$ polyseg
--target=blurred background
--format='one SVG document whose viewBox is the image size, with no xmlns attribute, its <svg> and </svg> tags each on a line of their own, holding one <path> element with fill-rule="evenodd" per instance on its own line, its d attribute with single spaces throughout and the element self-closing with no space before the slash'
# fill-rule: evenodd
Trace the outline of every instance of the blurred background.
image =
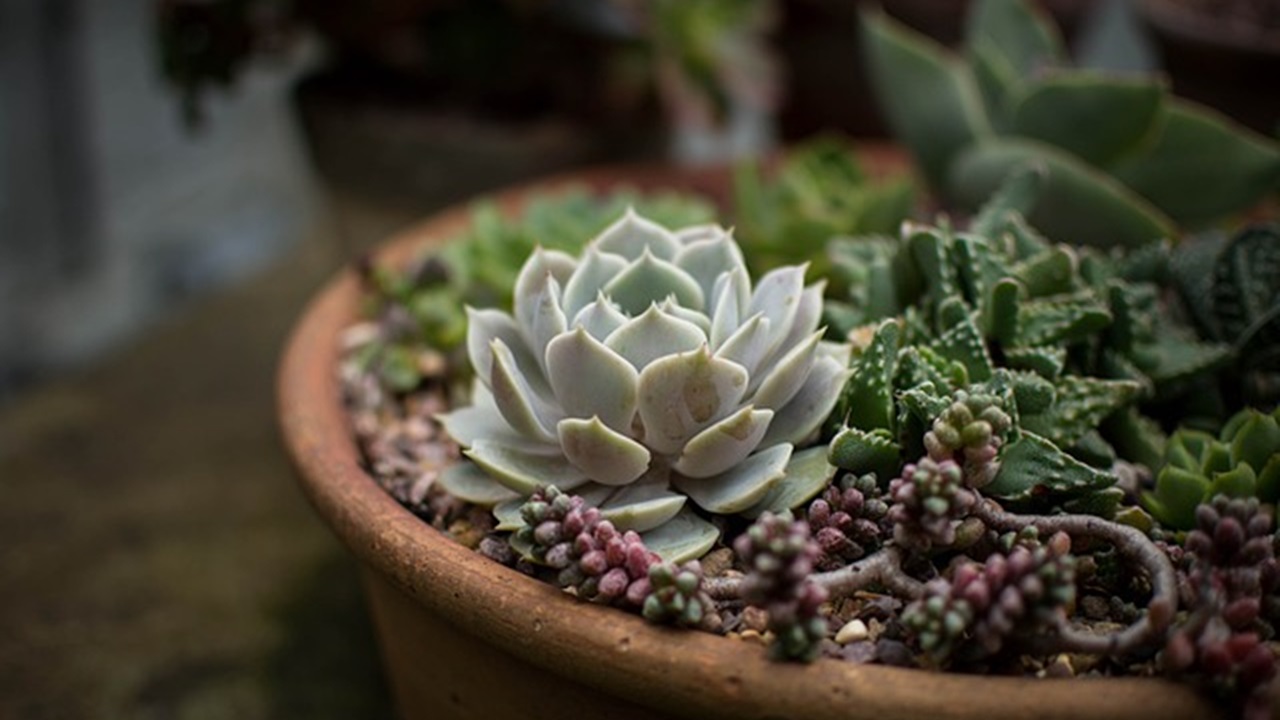
<svg viewBox="0 0 1280 720">
<path fill-rule="evenodd" d="M 324 278 L 393 231 L 441 207 L 503 185 L 589 165 L 628 162 L 699 164 L 762 156 L 821 132 L 874 141 L 885 133 L 860 64 L 856 1 L 831 0 L 0 0 L 0 490 L 0 718 L 386 717 L 390 715 L 351 568 L 343 552 L 310 515 L 294 486 L 274 432 L 271 373 L 289 325 Z M 1103 58 L 1110 67 L 1166 70 L 1177 93 L 1204 101 L 1263 132 L 1274 135 L 1280 115 L 1279 3 L 1260 0 L 1052 0 L 1041 4 L 1059 20 L 1077 56 Z M 966 3 L 960 0 L 884 0 L 889 13 L 945 42 L 959 40 Z M 1206 11 L 1220 22 L 1184 21 L 1186 11 Z"/>
</svg>

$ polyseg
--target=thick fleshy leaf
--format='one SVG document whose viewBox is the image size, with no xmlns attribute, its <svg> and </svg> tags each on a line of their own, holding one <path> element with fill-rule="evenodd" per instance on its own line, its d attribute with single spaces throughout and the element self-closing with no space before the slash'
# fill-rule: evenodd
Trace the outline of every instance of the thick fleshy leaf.
<svg viewBox="0 0 1280 720">
<path fill-rule="evenodd" d="M 515 493 L 504 486 L 499 485 L 502 489 L 512 493 L 513 497 L 500 502 L 494 505 L 492 512 L 497 523 L 493 529 L 500 532 L 510 532 L 518 530 L 526 525 L 523 519 L 521 510 L 528 499 Z"/>
<path fill-rule="evenodd" d="M 1028 78 L 1062 64 L 1066 60 L 1062 39 L 1052 21 L 1033 3 L 1009 0 L 981 0 L 974 3 L 966 20 L 966 43 L 970 45 L 981 43 L 995 48 L 1008 66 L 1021 77 Z"/>
<path fill-rule="evenodd" d="M 851 372 L 833 359 L 824 357 L 817 360 L 805 383 L 789 403 L 777 412 L 761 444 L 788 443 L 801 444 L 815 433 L 830 413 L 839 398 L 839 391 Z"/>
<path fill-rule="evenodd" d="M 761 500 L 775 484 L 784 478 L 786 467 L 793 450 L 792 445 L 783 443 L 764 449 L 722 474 L 708 478 L 689 478 L 678 475 L 672 477 L 673 484 L 703 509 L 714 513 L 731 514 L 745 511 Z"/>
<path fill-rule="evenodd" d="M 1116 176 L 1181 223 L 1192 225 L 1205 224 L 1228 213 L 1249 208 L 1280 185 L 1280 144 L 1237 125 L 1224 116 L 1196 104 L 1176 99 L 1166 101 L 1164 129 L 1159 139 L 1148 152 L 1122 161 L 1113 169 Z"/>
<path fill-rule="evenodd" d="M 513 318 L 505 312 L 489 309 L 477 310 L 467 306 L 467 339 L 466 343 L 469 360 L 476 375 L 487 383 L 491 375 L 493 362 L 491 343 L 495 338 L 501 339 L 511 351 L 518 366 L 527 378 L 538 376 L 539 363 L 529 350 L 524 337 L 520 332 Z"/>
<path fill-rule="evenodd" d="M 1059 72 L 1036 83 L 1020 100 L 1014 112 L 1015 133 L 1046 142 L 1069 151 L 1091 164 L 1101 167 L 1141 147 L 1144 140 L 1156 132 L 1166 90 L 1162 84 L 1148 79 L 1120 78 L 1090 71 Z"/>
<path fill-rule="evenodd" d="M 938 44 L 891 19 L 883 11 L 862 13 L 862 39 L 875 92 L 895 137 L 910 147 L 930 184 L 936 188 L 944 187 L 948 167 L 961 149 L 990 134 L 991 130 L 976 81 L 961 61 Z"/>
<path fill-rule="evenodd" d="M 742 366 L 751 374 L 759 365 L 768 349 L 767 344 L 770 336 L 769 329 L 769 321 L 761 314 L 756 314 L 743 323 L 734 334 L 728 337 L 715 351 L 716 356 L 736 363 Z"/>
<path fill-rule="evenodd" d="M 587 305 L 574 317 L 572 326 L 583 328 L 595 338 L 602 341 L 628 321 L 628 317 L 620 311 L 612 301 L 600 293 L 595 301 Z"/>
<path fill-rule="evenodd" d="M 704 313 L 681 306 L 674 299 L 669 297 L 658 305 L 661 311 L 673 317 L 690 323 L 698 327 L 704 334 L 709 335 L 711 328 L 709 319 Z"/>
<path fill-rule="evenodd" d="M 791 322 L 791 328 L 788 335 L 784 337 L 780 347 L 782 352 L 805 340 L 806 336 L 818 330 L 819 324 L 822 318 L 823 298 L 827 282 L 823 280 L 804 288 L 796 313 Z"/>
<path fill-rule="evenodd" d="M 711 328 L 709 336 L 713 349 L 718 349 L 736 332 L 746 319 L 745 311 L 750 298 L 749 281 L 744 270 L 723 274 L 718 281 L 712 296 Z"/>
<path fill-rule="evenodd" d="M 762 409 L 779 409 L 792 399 L 807 379 L 815 360 L 821 333 L 816 331 L 806 340 L 793 346 L 775 363 L 769 368 L 767 374 L 757 371 L 752 380 L 759 376 L 763 378 L 751 398 L 752 403 Z"/>
<path fill-rule="evenodd" d="M 793 453 L 786 468 L 784 480 L 776 483 L 764 497 L 753 506 L 741 513 L 747 517 L 754 518 L 766 511 L 776 513 L 801 506 L 824 490 L 830 483 L 837 469 L 827 461 L 827 448 L 822 445 Z"/>
<path fill-rule="evenodd" d="M 673 468 L 678 473 L 689 478 L 705 478 L 725 472 L 744 459 L 755 450 L 763 437 L 774 414 L 772 410 L 755 408 L 747 406 L 702 431 L 690 439 L 683 449 Z"/>
<path fill-rule="evenodd" d="M 557 427 L 561 446 L 568 460 L 594 482 L 607 485 L 623 485 L 636 480 L 647 470 L 651 455 L 643 445 L 608 427 L 597 416 L 589 419 L 569 418 L 561 421 Z"/>
<path fill-rule="evenodd" d="M 630 320 L 606 338 L 605 345 L 626 359 L 638 370 L 642 370 L 656 359 L 694 350 L 706 344 L 706 336 L 697 326 L 664 313 L 654 304 L 641 315 Z"/>
<path fill-rule="evenodd" d="M 551 454 L 559 452 L 557 444 L 539 442 L 514 431 L 501 415 L 491 393 L 477 376 L 472 383 L 471 404 L 435 416 L 452 439 L 463 447 L 471 446 L 477 439 L 489 439 L 530 451 Z"/>
<path fill-rule="evenodd" d="M 513 429 L 522 435 L 544 442 L 554 441 L 555 436 L 551 429 L 558 418 L 552 417 L 552 412 L 536 395 L 517 365 L 511 352 L 502 340 L 495 338 L 490 345 L 494 359 L 489 385 L 496 405 L 502 416 Z"/>
<path fill-rule="evenodd" d="M 567 320 L 560 306 L 560 284 L 553 278 L 548 278 L 537 300 L 531 326 L 529 328 L 529 344 L 542 372 L 546 373 L 546 346 L 552 339 L 564 333 L 567 328 Z"/>
<path fill-rule="evenodd" d="M 570 256 L 560 251 L 548 250 L 538 247 L 522 267 L 513 290 L 514 317 L 518 326 L 524 328 L 532 327 L 534 314 L 536 315 L 539 298 L 550 277 L 562 286 L 568 280 L 576 266 L 576 261 Z"/>
<path fill-rule="evenodd" d="M 746 268 L 741 249 L 727 232 L 722 230 L 717 234 L 713 235 L 685 244 L 675 256 L 673 263 L 689 274 L 699 285 L 705 298 L 711 298 L 717 280 L 722 273 L 738 268 Z"/>
<path fill-rule="evenodd" d="M 702 557 L 713 547 L 720 535 L 719 529 L 686 506 L 674 517 L 657 528 L 643 533 L 642 537 L 646 547 L 667 562 L 681 563 Z"/>
<path fill-rule="evenodd" d="M 664 471 L 642 478 L 634 483 L 619 488 L 598 506 L 604 519 L 610 520 L 618 529 L 645 532 L 658 527 L 669 521 L 685 506 L 686 497 L 669 490 Z"/>
<path fill-rule="evenodd" d="M 737 408 L 746 388 L 748 379 L 746 370 L 737 364 L 711 356 L 703 346 L 692 351 L 665 356 L 651 363 L 640 373 L 638 407 L 645 431 L 644 444 L 661 453 L 677 453 L 692 436 Z"/>
<path fill-rule="evenodd" d="M 632 364 L 589 334 L 586 329 L 580 327 L 551 340 L 546 353 L 549 382 L 562 410 L 568 418 L 586 418 L 597 416 L 609 427 L 622 432 L 629 432 L 636 411 L 638 374 Z"/>
<path fill-rule="evenodd" d="M 1038 164 L 1048 170 L 1044 189 L 1029 219 L 1033 225 L 1055 241 L 1104 247 L 1138 247 L 1173 235 L 1175 223 L 1159 209 L 1114 178 L 1056 147 L 1026 138 L 992 138 L 976 144 L 960 153 L 949 168 L 948 181 L 951 195 L 960 206 L 976 208 L 999 187 L 1010 173 L 1032 164 Z"/>
<path fill-rule="evenodd" d="M 589 246 L 584 252 L 582 258 L 573 274 L 565 285 L 562 305 L 567 316 L 573 318 L 585 307 L 596 300 L 605 284 L 623 270 L 626 266 L 626 261 L 619 256 L 601 252 L 594 246 Z"/>
<path fill-rule="evenodd" d="M 479 440 L 463 453 L 498 482 L 523 495 L 530 495 L 538 489 L 553 485 L 562 490 L 569 490 L 584 484 L 588 481 L 587 476 L 575 468 L 565 457 L 535 454 L 486 440 Z"/>
<path fill-rule="evenodd" d="M 623 217 L 605 229 L 592 243 L 598 250 L 619 255 L 631 261 L 639 259 L 646 249 L 659 258 L 670 259 L 674 257 L 680 248 L 680 243 L 670 231 L 658 224 L 640 216 L 632 208 L 628 208 Z"/>
<path fill-rule="evenodd" d="M 672 296 L 684 307 L 700 310 L 704 307 L 704 295 L 698 284 L 690 275 L 671 263 L 645 250 L 639 259 L 630 264 L 606 284 L 603 290 L 623 311 L 634 316 L 642 312 L 653 304 Z"/>
<path fill-rule="evenodd" d="M 900 464 L 901 449 L 887 429 L 879 428 L 869 431 L 854 427 L 844 427 L 832 440 L 828 447 L 829 461 L 842 469 L 860 476 L 867 473 L 875 473 L 878 478 L 886 480 L 895 474 Z"/>
<path fill-rule="evenodd" d="M 792 324 L 797 313 L 804 290 L 803 281 L 807 266 L 807 265 L 781 267 L 767 273 L 756 286 L 746 312 L 747 317 L 759 313 L 763 314 L 770 322 L 767 354 L 779 349 L 782 340 L 789 335 Z"/>
<path fill-rule="evenodd" d="M 520 498 L 520 493 L 500 483 L 473 463 L 459 462 L 449 466 L 442 472 L 437 481 L 449 494 L 463 501 L 482 506 L 490 506 Z"/>
</svg>

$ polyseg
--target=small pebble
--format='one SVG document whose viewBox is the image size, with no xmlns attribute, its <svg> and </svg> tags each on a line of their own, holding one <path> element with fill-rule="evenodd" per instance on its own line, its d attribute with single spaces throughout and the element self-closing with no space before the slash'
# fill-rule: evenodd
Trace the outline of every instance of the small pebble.
<svg viewBox="0 0 1280 720">
<path fill-rule="evenodd" d="M 859 619 L 855 619 L 842 626 L 835 636 L 835 641 L 842 645 L 846 645 L 850 643 L 867 639 L 869 636 L 869 632 L 865 623 Z"/>
<path fill-rule="evenodd" d="M 760 632 L 764 632 L 768 625 L 768 613 L 764 610 L 753 606 L 749 606 L 742 612 L 742 625 L 746 628 Z"/>
</svg>

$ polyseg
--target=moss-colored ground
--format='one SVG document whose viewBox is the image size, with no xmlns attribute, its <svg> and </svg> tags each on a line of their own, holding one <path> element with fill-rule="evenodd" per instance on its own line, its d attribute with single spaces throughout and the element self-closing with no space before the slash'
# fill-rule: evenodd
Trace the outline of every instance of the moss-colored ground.
<svg viewBox="0 0 1280 720">
<path fill-rule="evenodd" d="M 144 719 L 381 718 L 391 713 L 352 559 L 306 506 L 278 440 L 273 407 L 273 377 L 280 346 L 305 300 L 337 264 L 340 243 L 320 232 L 277 268 L 222 297 L 176 313 L 142 342 L 77 377 L 37 389 L 0 412 L 0 718 L 140 718 Z"/>
</svg>

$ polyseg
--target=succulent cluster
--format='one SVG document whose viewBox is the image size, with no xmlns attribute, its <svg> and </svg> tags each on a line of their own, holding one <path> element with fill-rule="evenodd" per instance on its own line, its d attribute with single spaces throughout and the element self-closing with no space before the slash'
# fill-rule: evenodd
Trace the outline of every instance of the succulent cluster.
<svg viewBox="0 0 1280 720">
<path fill-rule="evenodd" d="M 714 514 L 783 510 L 805 501 L 824 488 L 831 473 L 824 462 L 803 462 L 793 445 L 812 439 L 829 412 L 846 377 L 848 347 L 821 340 L 822 285 L 804 286 L 804 267 L 792 265 L 769 272 L 753 287 L 736 242 L 719 226 L 695 226 L 673 232 L 630 211 L 593 240 L 579 260 L 558 251 L 536 249 L 515 280 L 514 311 L 470 310 L 466 347 L 476 375 L 471 404 L 440 416 L 442 424 L 484 474 L 446 476 L 446 487 L 457 496 L 478 503 L 528 496 L 550 483 L 588 497 L 619 529 L 658 531 L 681 512 L 687 500 Z M 682 554 L 699 555 L 715 541 L 716 529 L 686 512 L 684 526 L 698 536 L 692 542 L 681 532 Z"/>
<path fill-rule="evenodd" d="M 1143 494 L 1143 505 L 1166 527 L 1177 530 L 1189 530 L 1197 524 L 1197 507 L 1218 495 L 1237 497 L 1256 497 L 1273 505 L 1280 497 L 1280 410 L 1268 415 L 1250 408 L 1239 412 L 1226 423 L 1217 437 L 1201 431 L 1183 428 L 1172 434 L 1166 446 L 1164 465 L 1160 470 L 1153 490 Z"/>
<path fill-rule="evenodd" d="M 643 607 L 650 592 L 650 567 L 660 561 L 634 531 L 619 532 L 596 508 L 586 506 L 582 497 L 566 494 L 552 486 L 534 493 L 520 510 L 526 525 L 516 533 L 513 543 L 526 548 L 529 556 L 558 571 L 557 581 L 562 588 L 572 588 L 580 597 L 594 602 L 623 605 L 638 608 Z"/>
<path fill-rule="evenodd" d="M 863 40 L 876 93 L 894 135 L 911 148 L 931 187 L 951 204 L 971 209 L 983 202 L 1011 171 L 1033 163 L 1046 169 L 1049 187 L 1029 218 L 1056 240 L 1082 244 L 1135 246 L 1173 236 L 1175 225 L 1202 225 L 1249 207 L 1280 185 L 1280 146 L 1202 107 L 1171 96 L 1162 77 L 1110 73 L 1071 66 L 1058 31 L 1026 0 L 983 0 L 972 4 L 963 51 L 957 55 L 875 11 L 863 15 Z M 1219 163 L 1187 162 L 1188 157 L 1214 157 Z"/>
<path fill-rule="evenodd" d="M 748 570 L 741 591 L 742 598 L 750 605 L 764 609 L 768 615 L 768 628 L 775 635 L 769 651 L 778 659 L 808 661 L 818 656 L 821 641 L 827 636 L 828 626 L 820 611 L 828 592 L 808 579 L 821 550 L 811 538 L 809 525 L 803 521 L 796 521 L 787 513 L 779 515 L 765 513 L 734 541 L 734 549 Z"/>
<path fill-rule="evenodd" d="M 884 538 L 889 508 L 873 474 L 857 476 L 847 472 L 809 504 L 806 519 L 821 552 L 814 564 L 819 570 L 833 570 L 847 565 L 879 547 Z"/>
<path fill-rule="evenodd" d="M 642 614 L 646 620 L 658 624 L 669 624 L 712 631 L 718 630 L 722 623 L 714 602 L 702 588 L 704 577 L 701 565 L 696 559 L 682 565 L 669 562 L 654 563 L 649 569 L 650 594 L 646 597 L 642 609 Z"/>
<path fill-rule="evenodd" d="M 938 462 L 929 457 L 923 457 L 917 463 L 905 465 L 902 476 L 891 481 L 889 490 L 892 504 L 889 508 L 887 518 L 893 526 L 893 538 L 902 546 L 918 551 L 926 552 L 936 547 L 949 547 L 957 543 L 957 530 L 978 500 L 978 496 L 965 485 L 963 471 L 955 461 L 949 459 Z"/>
<path fill-rule="evenodd" d="M 1012 427 L 1012 418 L 1001 408 L 999 399 L 989 395 L 972 396 L 960 389 L 955 394 L 953 402 L 935 418 L 930 429 L 924 436 L 924 444 L 930 458 L 940 461 L 954 460 L 963 466 L 966 485 L 979 488 L 994 480 L 998 467 L 996 460 L 1003 438 Z"/>
<path fill-rule="evenodd" d="M 1280 586 L 1280 570 L 1274 554 L 1273 520 L 1270 509 L 1264 509 L 1256 498 L 1236 499 L 1218 496 L 1196 510 L 1196 527 L 1188 533 L 1185 545 L 1188 566 L 1183 591 L 1190 618 L 1170 634 L 1162 657 L 1165 669 L 1173 673 L 1196 673 L 1220 691 L 1244 699 L 1246 716 L 1270 717 L 1270 710 L 1264 687 L 1276 676 L 1277 658 L 1264 639 L 1274 634 L 1274 627 L 1263 619 L 1275 620 L 1276 593 Z"/>
<path fill-rule="evenodd" d="M 904 611 L 903 623 L 913 632 L 925 654 L 937 663 L 945 662 L 971 640 L 975 651 L 989 655 L 999 652 L 1014 632 L 1027 636 L 1053 626 L 1065 618 L 1065 609 L 1073 603 L 1075 596 L 1075 559 L 1069 554 L 1071 543 L 1066 535 L 1058 534 L 1042 544 L 1017 544 L 1006 554 L 993 554 L 982 564 L 968 562 L 956 567 L 950 580 L 939 578 L 926 585 L 925 596 Z"/>
<path fill-rule="evenodd" d="M 1049 243 L 1025 222 L 1022 214 L 1043 189 L 1043 177 L 1034 171 L 1015 175 L 961 233 L 945 226 L 906 225 L 898 240 L 838 241 L 832 244 L 833 272 L 844 275 L 850 294 L 838 313 L 858 349 L 852 376 L 833 415 L 832 462 L 842 469 L 892 478 L 904 460 L 926 453 L 963 462 L 970 483 L 993 497 L 1016 503 L 1050 505 L 1102 515 L 1114 514 L 1123 496 L 1109 470 L 1119 457 L 1157 468 L 1166 439 L 1155 422 L 1142 413 L 1147 400 L 1187 396 L 1231 356 L 1227 346 L 1199 341 L 1161 306 L 1144 253 L 1105 255 Z M 888 312 L 899 317 L 867 326 L 875 314 Z M 869 261 L 883 270 L 866 274 L 861 266 Z"/>
</svg>

